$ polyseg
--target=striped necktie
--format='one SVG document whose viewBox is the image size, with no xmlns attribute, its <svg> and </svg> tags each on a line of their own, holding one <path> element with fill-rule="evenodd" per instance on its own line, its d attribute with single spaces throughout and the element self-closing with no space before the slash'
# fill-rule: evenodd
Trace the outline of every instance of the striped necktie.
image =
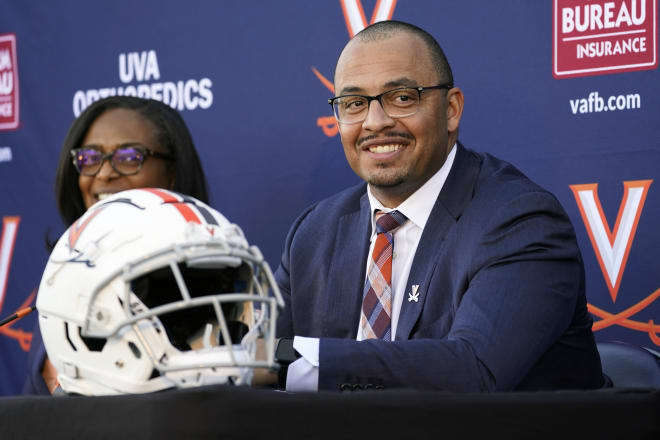
<svg viewBox="0 0 660 440">
<path fill-rule="evenodd" d="M 408 219 L 398 211 L 393 211 L 380 215 L 376 222 L 377 237 L 371 258 L 368 267 L 368 275 L 365 282 L 360 325 L 363 340 L 375 338 L 391 341 L 391 319 L 392 289 L 391 284 L 393 249 L 394 244 L 393 235 L 394 230 L 403 224 Z"/>
</svg>

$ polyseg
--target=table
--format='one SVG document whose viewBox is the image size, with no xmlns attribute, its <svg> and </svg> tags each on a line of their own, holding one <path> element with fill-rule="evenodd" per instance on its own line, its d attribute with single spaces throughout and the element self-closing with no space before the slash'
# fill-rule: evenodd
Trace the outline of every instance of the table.
<svg viewBox="0 0 660 440">
<path fill-rule="evenodd" d="M 214 386 L 191 389 L 166 391 L 152 394 L 98 397 L 69 396 L 53 397 L 0 397 L 0 439 L 7 439 L 151 439 L 191 438 L 296 439 L 392 438 L 397 440 L 427 438 L 447 439 L 538 438 L 622 439 L 660 439 L 660 389 L 607 389 L 592 391 L 518 392 L 486 394 L 463 394 L 398 390 L 378 390 L 342 393 L 306 393 L 296 394 L 267 390 Z"/>
</svg>

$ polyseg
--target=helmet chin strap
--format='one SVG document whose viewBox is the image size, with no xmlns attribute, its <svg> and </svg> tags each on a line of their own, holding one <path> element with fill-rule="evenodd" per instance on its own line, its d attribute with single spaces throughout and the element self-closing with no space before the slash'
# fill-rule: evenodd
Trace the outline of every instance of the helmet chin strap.
<svg viewBox="0 0 660 440">
<path fill-rule="evenodd" d="M 186 342 L 192 350 L 210 349 L 218 345 L 217 340 L 217 336 L 214 344 L 213 334 L 217 335 L 219 331 L 219 325 L 209 322 L 204 325 L 204 327 L 188 338 Z"/>
</svg>

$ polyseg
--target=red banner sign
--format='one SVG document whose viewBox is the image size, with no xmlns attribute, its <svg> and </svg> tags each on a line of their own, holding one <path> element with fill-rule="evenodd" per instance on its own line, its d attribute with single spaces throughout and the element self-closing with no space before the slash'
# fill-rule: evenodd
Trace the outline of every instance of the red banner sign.
<svg viewBox="0 0 660 440">
<path fill-rule="evenodd" d="M 16 62 L 16 35 L 12 34 L 4 34 L 0 36 L 0 130 L 15 130 L 18 126 L 18 65 Z"/>
<path fill-rule="evenodd" d="M 0 37 L 0 130 L 12 130 L 17 128 L 19 124 L 19 98 L 18 77 L 16 47 L 16 38 L 14 34 L 2 34 Z"/>
<path fill-rule="evenodd" d="M 656 68 L 658 64 L 657 53 L 657 0 L 554 0 L 553 23 L 553 76 L 558 79 Z"/>
</svg>

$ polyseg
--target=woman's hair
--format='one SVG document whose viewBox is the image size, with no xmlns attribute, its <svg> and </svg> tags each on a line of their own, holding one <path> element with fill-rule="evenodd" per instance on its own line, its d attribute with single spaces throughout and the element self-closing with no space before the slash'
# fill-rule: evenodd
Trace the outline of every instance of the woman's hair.
<svg viewBox="0 0 660 440">
<path fill-rule="evenodd" d="M 122 108 L 136 111 L 154 124 L 157 129 L 157 140 L 175 158 L 171 167 L 175 177 L 173 190 L 191 196 L 208 204 L 207 184 L 203 170 L 189 131 L 179 113 L 164 103 L 155 100 L 124 96 L 115 96 L 96 101 L 84 110 L 72 124 L 67 134 L 61 151 L 56 175 L 55 194 L 60 214 L 67 227 L 83 214 L 86 210 L 78 184 L 79 175 L 72 162 L 70 151 L 79 147 L 90 127 L 100 115 L 111 109 Z"/>
</svg>

